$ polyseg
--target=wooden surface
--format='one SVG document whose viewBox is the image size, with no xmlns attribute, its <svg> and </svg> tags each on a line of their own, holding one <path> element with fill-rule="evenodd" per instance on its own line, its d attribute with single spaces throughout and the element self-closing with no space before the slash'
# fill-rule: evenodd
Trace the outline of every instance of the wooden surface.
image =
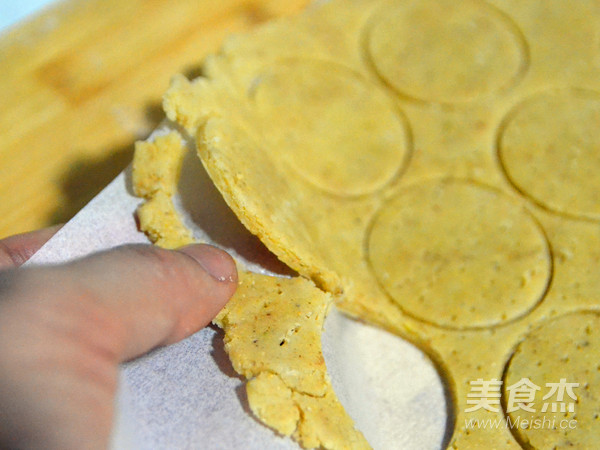
<svg viewBox="0 0 600 450">
<path fill-rule="evenodd" d="M 0 238 L 67 220 L 80 209 L 130 162 L 135 140 L 146 136 L 163 117 L 159 100 L 174 72 L 196 73 L 204 55 L 217 49 L 228 34 L 247 30 L 271 18 L 295 13 L 307 4 L 308 0 L 66 0 L 23 24 L 0 35 Z"/>
</svg>

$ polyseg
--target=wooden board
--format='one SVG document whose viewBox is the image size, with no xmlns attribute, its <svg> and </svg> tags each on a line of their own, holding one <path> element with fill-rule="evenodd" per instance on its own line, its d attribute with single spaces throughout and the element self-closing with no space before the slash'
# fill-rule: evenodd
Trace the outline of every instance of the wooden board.
<svg viewBox="0 0 600 450">
<path fill-rule="evenodd" d="M 163 117 L 159 100 L 174 72 L 196 73 L 205 54 L 217 50 L 227 34 L 245 31 L 271 18 L 297 13 L 309 0 L 126 0 L 66 0 L 0 36 L 0 238 L 67 220 L 80 209 L 130 162 L 135 140 L 146 136 Z"/>
</svg>

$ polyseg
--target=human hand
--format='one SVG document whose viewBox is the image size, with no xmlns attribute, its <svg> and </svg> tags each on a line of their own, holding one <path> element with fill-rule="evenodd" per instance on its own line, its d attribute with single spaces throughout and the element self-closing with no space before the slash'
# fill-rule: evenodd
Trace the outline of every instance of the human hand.
<svg viewBox="0 0 600 450">
<path fill-rule="evenodd" d="M 115 393 L 117 388 L 119 363 L 139 356 L 158 346 L 174 343 L 194 333 L 209 323 L 234 292 L 237 285 L 237 273 L 232 258 L 224 252 L 208 245 L 193 245 L 174 251 L 143 245 L 128 245 L 92 255 L 70 263 L 46 267 L 17 268 L 35 252 L 57 229 L 50 229 L 0 240 L 0 448 L 94 449 L 108 447 L 113 422 Z"/>
</svg>

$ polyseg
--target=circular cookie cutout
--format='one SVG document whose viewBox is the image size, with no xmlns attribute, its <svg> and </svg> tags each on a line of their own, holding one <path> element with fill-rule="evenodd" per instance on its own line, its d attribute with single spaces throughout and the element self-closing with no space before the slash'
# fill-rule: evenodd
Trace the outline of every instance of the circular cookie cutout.
<svg viewBox="0 0 600 450">
<path fill-rule="evenodd" d="M 500 160 L 507 176 L 516 188 L 541 206 L 555 212 L 588 219 L 600 220 L 600 94 L 592 91 L 575 89 L 564 89 L 540 94 L 521 103 L 510 112 L 501 129 L 498 141 L 498 148 Z"/>
<path fill-rule="evenodd" d="M 521 206 L 499 191 L 467 181 L 447 180 L 427 182 L 407 188 L 394 197 L 375 217 L 368 239 L 368 256 L 374 275 L 388 295 L 408 314 L 423 321 L 447 328 L 468 329 L 497 325 L 524 315 L 540 301 L 546 290 L 551 274 L 551 258 L 546 238 L 536 221 Z"/>
<path fill-rule="evenodd" d="M 275 65 L 263 68 L 250 86 L 254 107 L 261 123 L 261 132 L 271 151 L 284 159 L 289 167 L 315 186 L 329 193 L 342 196 L 355 196 L 375 192 L 393 179 L 400 171 L 409 154 L 410 138 L 405 119 L 398 108 L 388 96 L 374 85 L 348 69 L 331 63 L 309 60 L 284 60 Z"/>
<path fill-rule="evenodd" d="M 449 103 L 469 101 L 481 96 L 504 89 L 515 83 L 523 75 L 528 63 L 527 45 L 518 27 L 506 16 L 498 10 L 483 2 L 467 0 L 409 0 L 386 5 L 376 14 L 367 31 L 366 51 L 374 69 L 382 79 L 398 92 L 408 97 L 424 101 Z"/>
<path fill-rule="evenodd" d="M 503 385 L 503 406 L 512 432 L 516 439 L 527 448 L 541 449 L 569 447 L 574 448 L 596 448 L 600 437 L 600 317 L 597 312 L 576 312 L 546 322 L 531 332 L 517 347 L 505 370 Z"/>
</svg>

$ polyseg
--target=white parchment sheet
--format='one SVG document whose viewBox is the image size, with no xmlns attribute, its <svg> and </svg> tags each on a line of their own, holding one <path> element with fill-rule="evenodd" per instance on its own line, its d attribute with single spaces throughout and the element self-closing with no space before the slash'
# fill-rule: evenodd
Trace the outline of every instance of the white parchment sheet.
<svg viewBox="0 0 600 450">
<path fill-rule="evenodd" d="M 266 449 L 299 448 L 292 440 L 278 435 L 255 419 L 248 408 L 243 380 L 234 372 L 224 351 L 221 331 L 208 327 L 176 345 L 159 349 L 142 358 L 123 365 L 113 448 L 158 449 Z M 332 310 L 326 321 L 325 332 L 322 339 L 326 363 L 337 395 L 373 447 L 377 449 L 437 449 L 445 442 L 448 407 L 444 388 L 435 369 L 426 356 L 413 346 L 390 334 L 351 320 Z M 140 201 L 131 194 L 129 171 L 125 171 L 68 223 L 33 257 L 30 264 L 51 263 L 68 260 L 99 250 L 126 243 L 148 243 L 148 238 L 137 230 L 134 213 Z M 239 223 L 211 182 L 194 152 L 190 151 L 184 166 L 177 206 L 196 235 L 235 254 L 251 270 L 283 275 L 291 273 L 267 249 Z"/>
</svg>

